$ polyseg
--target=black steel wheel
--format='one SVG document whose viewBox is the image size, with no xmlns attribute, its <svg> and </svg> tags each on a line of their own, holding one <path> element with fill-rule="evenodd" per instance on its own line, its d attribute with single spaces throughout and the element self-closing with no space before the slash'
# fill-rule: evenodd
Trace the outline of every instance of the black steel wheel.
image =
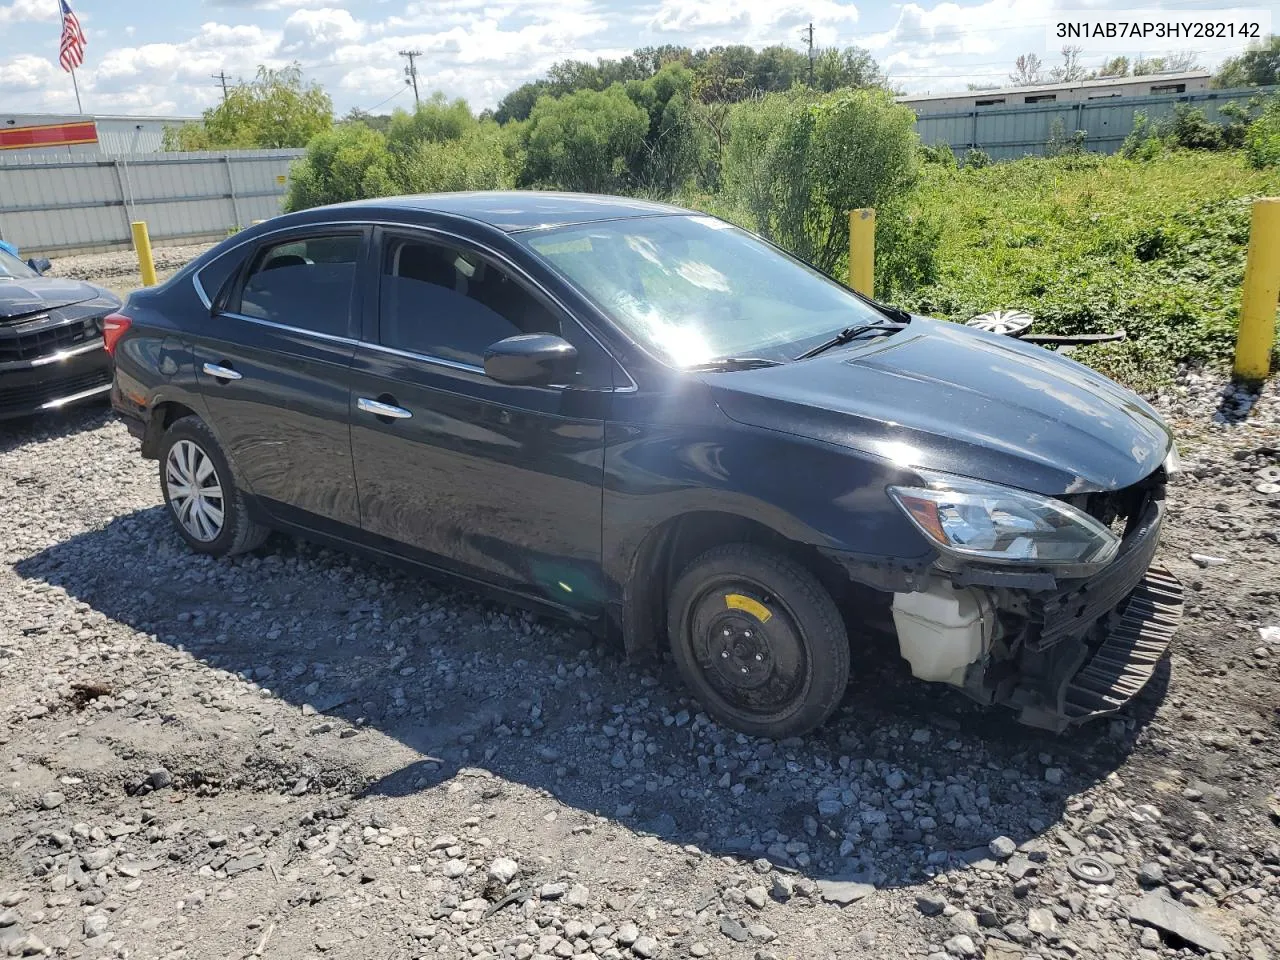
<svg viewBox="0 0 1280 960">
<path fill-rule="evenodd" d="M 802 734 L 821 724 L 838 706 L 849 677 L 849 645 L 842 619 L 828 592 L 806 569 L 781 554 L 751 544 L 730 544 L 708 551 L 691 562 L 675 583 L 668 612 L 668 625 L 673 654 L 683 678 L 709 713 L 722 723 L 750 735 L 780 738 Z"/>
</svg>

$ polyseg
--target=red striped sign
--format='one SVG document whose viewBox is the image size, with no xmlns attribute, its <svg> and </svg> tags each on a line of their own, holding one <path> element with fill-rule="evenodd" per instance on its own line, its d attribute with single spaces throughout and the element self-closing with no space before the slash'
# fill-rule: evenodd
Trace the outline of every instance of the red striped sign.
<svg viewBox="0 0 1280 960">
<path fill-rule="evenodd" d="M 17 127 L 0 127 L 0 150 L 85 144 L 98 142 L 95 121 L 89 120 L 75 122 Z"/>
</svg>

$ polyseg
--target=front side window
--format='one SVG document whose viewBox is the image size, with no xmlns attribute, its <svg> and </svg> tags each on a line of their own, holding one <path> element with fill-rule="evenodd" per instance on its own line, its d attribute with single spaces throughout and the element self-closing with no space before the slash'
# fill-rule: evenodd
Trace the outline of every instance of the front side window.
<svg viewBox="0 0 1280 960">
<path fill-rule="evenodd" d="M 333 336 L 350 336 L 352 302 L 362 238 L 356 234 L 300 238 L 268 247 L 257 254 L 242 288 L 237 312 L 252 317 Z"/>
<path fill-rule="evenodd" d="M 472 252 L 442 244 L 394 237 L 384 244 L 380 285 L 380 341 L 383 346 L 482 367 L 485 348 L 500 340 L 523 333 L 561 333 L 560 324 L 550 310 L 509 274 Z"/>
<path fill-rule="evenodd" d="M 527 246 L 585 294 L 620 328 L 669 358 L 678 367 L 729 357 L 758 357 L 785 361 L 846 327 L 885 321 L 884 316 L 849 290 L 740 229 L 710 217 L 691 215 L 620 219 L 516 234 Z"/>
</svg>

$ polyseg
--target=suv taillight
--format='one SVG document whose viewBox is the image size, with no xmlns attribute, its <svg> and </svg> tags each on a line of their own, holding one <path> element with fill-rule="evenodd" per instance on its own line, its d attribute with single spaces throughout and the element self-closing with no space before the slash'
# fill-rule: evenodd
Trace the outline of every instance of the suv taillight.
<svg viewBox="0 0 1280 960">
<path fill-rule="evenodd" d="M 130 318 L 120 313 L 113 313 L 106 316 L 103 320 L 103 334 L 105 351 L 110 355 L 114 355 L 116 345 L 119 340 L 129 328 L 132 322 Z"/>
</svg>

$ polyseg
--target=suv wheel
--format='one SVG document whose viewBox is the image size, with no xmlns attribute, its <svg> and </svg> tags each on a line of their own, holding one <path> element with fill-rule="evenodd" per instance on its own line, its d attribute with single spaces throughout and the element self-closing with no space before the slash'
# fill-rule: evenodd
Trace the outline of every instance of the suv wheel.
<svg viewBox="0 0 1280 960">
<path fill-rule="evenodd" d="M 687 566 L 674 585 L 668 611 L 668 628 L 673 654 L 682 677 L 710 715 L 731 728 L 750 735 L 781 739 L 806 733 L 824 722 L 839 704 L 847 685 L 850 668 L 849 640 L 840 613 L 828 592 L 805 568 L 779 553 L 749 544 L 730 544 L 707 551 Z"/>
<path fill-rule="evenodd" d="M 270 530 L 249 518 L 242 496 L 236 487 L 227 461 L 209 427 L 195 415 L 176 420 L 166 431 L 161 442 L 159 474 L 164 498 L 177 531 L 193 550 L 215 556 L 227 556 L 255 549 L 266 539 Z"/>
</svg>

